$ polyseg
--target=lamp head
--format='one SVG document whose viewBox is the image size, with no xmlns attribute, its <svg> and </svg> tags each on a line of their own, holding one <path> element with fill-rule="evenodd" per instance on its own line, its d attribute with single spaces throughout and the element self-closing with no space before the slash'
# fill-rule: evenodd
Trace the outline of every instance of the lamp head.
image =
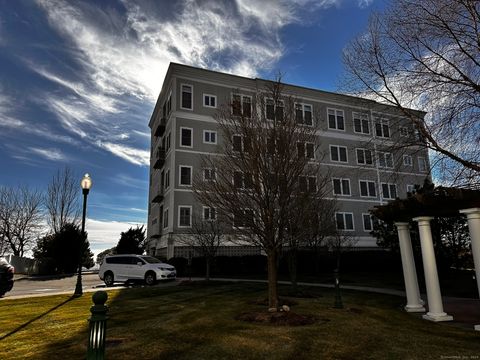
<svg viewBox="0 0 480 360">
<path fill-rule="evenodd" d="M 88 173 L 84 175 L 81 181 L 81 187 L 82 189 L 87 191 L 91 188 L 92 184 L 92 181 L 89 174 Z"/>
</svg>

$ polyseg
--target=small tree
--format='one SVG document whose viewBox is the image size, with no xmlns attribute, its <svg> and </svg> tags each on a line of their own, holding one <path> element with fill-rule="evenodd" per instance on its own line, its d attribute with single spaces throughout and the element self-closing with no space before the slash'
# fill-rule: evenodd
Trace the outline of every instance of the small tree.
<svg viewBox="0 0 480 360">
<path fill-rule="evenodd" d="M 38 191 L 31 190 L 26 187 L 11 188 L 5 187 L 0 187 L 0 256 L 10 250 L 15 256 L 23 256 L 25 252 L 31 249 L 34 244 L 34 242 L 41 230 L 41 203 L 42 197 Z"/>
<path fill-rule="evenodd" d="M 37 246 L 34 250 L 34 257 L 45 265 L 47 272 L 60 274 L 73 273 L 77 270 L 79 253 L 82 253 L 82 266 L 89 268 L 94 265 L 93 258 L 93 254 L 90 250 L 87 238 L 87 234 L 83 235 L 78 225 L 67 223 L 63 227 L 59 232 L 50 234 L 38 239 Z"/>
<path fill-rule="evenodd" d="M 65 167 L 62 172 L 59 170 L 53 177 L 48 187 L 44 202 L 47 213 L 47 222 L 50 228 L 50 233 L 58 233 L 68 224 L 79 224 L 80 210 L 79 197 L 80 187 L 76 177 L 73 171 L 69 167 Z"/>
<path fill-rule="evenodd" d="M 140 227 L 138 226 L 135 228 L 132 227 L 125 232 L 122 232 L 120 239 L 116 247 L 116 254 L 143 254 L 145 250 L 146 243 L 145 236 L 145 230 L 143 225 Z"/>
<path fill-rule="evenodd" d="M 217 253 L 219 247 L 225 242 L 224 237 L 227 229 L 222 219 L 215 213 L 215 209 L 209 209 L 210 213 L 210 219 L 205 219 L 201 214 L 195 214 L 192 218 L 192 226 L 190 230 L 190 236 L 186 237 L 182 240 L 185 244 L 192 247 L 194 251 L 200 253 L 205 259 L 206 265 L 205 280 L 210 281 L 211 268 Z"/>
<path fill-rule="evenodd" d="M 299 107 L 299 102 L 283 92 L 283 86 L 280 81 L 266 83 L 265 90 L 250 95 L 234 94 L 231 103 L 220 108 L 216 118 L 223 141 L 219 156 L 202 156 L 202 166 L 209 171 L 209 178 L 205 180 L 201 174 L 196 174 L 193 188 L 195 195 L 205 206 L 217 208 L 227 219 L 232 226 L 230 232 L 244 244 L 258 246 L 266 252 L 268 266 L 268 302 L 270 308 L 278 308 L 277 271 L 278 257 L 282 248 L 288 241 L 286 230 L 289 218 L 297 212 L 303 212 L 301 194 L 300 179 L 310 187 L 315 188 L 319 173 L 317 163 L 310 161 L 319 155 L 316 133 L 316 122 L 310 109 Z M 212 182 L 212 170 L 216 176 Z"/>
</svg>

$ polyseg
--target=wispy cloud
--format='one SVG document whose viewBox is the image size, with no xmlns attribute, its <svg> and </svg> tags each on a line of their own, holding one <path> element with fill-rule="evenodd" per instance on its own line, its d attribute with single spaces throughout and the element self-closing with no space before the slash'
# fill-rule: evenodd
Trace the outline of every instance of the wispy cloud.
<svg viewBox="0 0 480 360">
<path fill-rule="evenodd" d="M 131 163 L 138 165 L 148 165 L 150 162 L 150 155 L 149 151 L 141 150 L 125 145 L 112 143 L 108 142 L 98 141 L 97 144 L 98 146 L 103 148 Z"/>
<path fill-rule="evenodd" d="M 48 160 L 53 161 L 62 161 L 66 160 L 66 156 L 58 149 L 52 148 L 42 148 L 30 147 L 29 150 L 34 153 Z"/>
</svg>

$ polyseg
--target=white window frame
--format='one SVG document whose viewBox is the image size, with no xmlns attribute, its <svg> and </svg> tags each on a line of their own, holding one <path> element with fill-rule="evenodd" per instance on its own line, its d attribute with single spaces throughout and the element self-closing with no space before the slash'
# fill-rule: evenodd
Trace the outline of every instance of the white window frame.
<svg viewBox="0 0 480 360">
<path fill-rule="evenodd" d="M 185 110 L 193 111 L 194 103 L 194 90 L 193 85 L 184 83 L 181 83 L 180 86 L 180 109 Z M 187 108 L 183 107 L 183 86 L 186 86 L 190 87 L 191 91 L 191 108 Z"/>
<path fill-rule="evenodd" d="M 203 206 L 202 209 L 202 219 L 205 221 L 216 221 L 217 219 L 217 209 L 213 207 Z M 205 210 L 208 209 L 209 209 L 209 217 L 208 220 L 205 216 Z M 215 214 L 215 218 L 212 219 L 211 216 L 211 209 L 214 209 Z"/>
<path fill-rule="evenodd" d="M 216 169 L 214 168 L 202 168 L 202 173 L 203 181 L 216 181 Z M 214 175 L 214 179 L 207 179 L 205 176 L 205 172 L 206 170 L 211 171 L 213 170 L 215 177 Z"/>
<path fill-rule="evenodd" d="M 427 173 L 428 171 L 428 165 L 427 161 L 425 157 L 418 157 L 418 167 L 419 171 L 423 173 Z M 421 164 L 425 165 L 424 166 L 423 170 Z"/>
<path fill-rule="evenodd" d="M 171 132 L 168 132 L 168 133 L 166 136 L 165 146 L 166 152 L 167 154 L 168 152 L 171 148 Z"/>
<path fill-rule="evenodd" d="M 394 200 L 397 196 L 398 198 L 398 192 L 397 185 L 392 183 L 382 183 L 380 184 L 381 192 L 382 199 L 387 200 Z M 388 185 L 389 194 L 389 197 L 385 197 L 385 195 L 383 189 L 383 185 Z M 395 188 L 396 197 L 391 197 L 391 186 L 394 186 Z"/>
<path fill-rule="evenodd" d="M 362 213 L 362 224 L 364 232 L 369 232 L 373 230 L 373 218 L 371 214 L 367 213 Z M 364 217 L 367 216 L 369 217 L 371 229 L 369 230 L 365 228 L 365 221 Z"/>
<path fill-rule="evenodd" d="M 373 166 L 374 164 L 374 156 L 373 151 L 368 149 L 362 148 L 355 148 L 355 153 L 357 165 Z M 364 157 L 365 161 L 366 162 L 362 163 L 359 161 L 358 152 L 359 150 L 363 152 Z M 365 157 L 366 152 L 368 152 L 370 153 L 371 163 L 367 163 L 366 160 L 366 155 Z"/>
<path fill-rule="evenodd" d="M 178 223 L 177 221 L 178 228 L 191 228 L 192 226 L 192 206 L 190 205 L 179 205 L 178 208 Z M 189 224 L 191 225 L 182 225 L 180 224 L 181 218 L 181 209 L 183 208 L 188 208 L 190 211 L 189 220 Z"/>
<path fill-rule="evenodd" d="M 329 130 L 333 130 L 345 132 L 346 130 L 345 111 L 341 109 L 333 108 L 327 108 L 327 127 Z M 335 116 L 335 128 L 330 127 L 330 121 L 329 116 L 330 116 L 329 112 L 332 111 L 333 111 Z M 343 129 L 339 129 L 338 126 L 338 116 L 339 116 L 338 112 L 341 112 L 343 119 Z"/>
<path fill-rule="evenodd" d="M 353 213 L 351 212 L 335 212 L 335 223 L 337 230 L 348 231 L 355 231 L 355 226 Z M 348 229 L 344 228 L 345 229 L 339 229 L 336 217 L 337 217 L 337 214 L 342 214 L 343 218 L 343 222 L 345 226 L 346 225 L 346 221 L 345 215 L 351 215 L 352 219 L 352 229 Z"/>
<path fill-rule="evenodd" d="M 348 163 L 348 149 L 346 146 L 336 145 L 329 145 L 330 155 L 330 161 L 336 163 L 344 163 L 344 164 Z M 340 160 L 333 160 L 332 155 L 332 147 L 333 147 L 337 148 L 338 154 L 338 159 Z M 339 148 L 344 148 L 345 150 L 346 157 L 346 161 L 342 161 L 341 159 L 340 152 Z"/>
<path fill-rule="evenodd" d="M 162 228 L 164 229 L 169 227 L 169 217 L 168 219 L 169 213 L 169 209 L 168 207 L 164 209 L 163 214 L 163 221 Z M 165 225 L 166 222 L 166 227 Z"/>
<path fill-rule="evenodd" d="M 332 191 L 333 195 L 338 196 L 346 197 L 350 197 L 352 196 L 351 187 L 351 183 L 349 178 L 341 178 L 333 177 L 332 180 Z M 339 180 L 340 182 L 340 186 L 341 194 L 336 194 L 335 192 L 335 188 L 334 184 L 335 180 Z M 349 194 L 344 194 L 343 191 L 343 182 L 344 180 L 348 181 L 348 188 Z"/>
<path fill-rule="evenodd" d="M 371 133 L 370 129 L 371 127 L 368 114 L 360 112 L 354 112 L 352 113 L 352 117 L 353 127 L 354 133 L 364 135 L 370 135 Z M 359 132 L 355 130 L 355 120 L 358 118 L 360 121 L 360 127 L 362 131 Z M 366 120 L 368 125 L 368 132 L 364 132 L 363 129 L 363 124 L 362 120 Z"/>
<path fill-rule="evenodd" d="M 203 130 L 202 140 L 204 144 L 208 144 L 215 145 L 217 144 L 217 137 L 218 139 L 217 131 L 211 130 Z M 211 139 L 211 135 L 212 133 L 215 134 L 215 140 L 214 142 L 205 140 L 205 136 L 208 132 L 210 134 L 208 139 Z"/>
<path fill-rule="evenodd" d="M 165 190 L 169 188 L 170 186 L 170 169 L 167 169 L 165 172 L 165 179 L 164 184 Z"/>
<path fill-rule="evenodd" d="M 413 157 L 411 155 L 405 154 L 403 156 L 403 165 L 405 166 L 409 166 L 409 167 L 413 166 Z"/>
<path fill-rule="evenodd" d="M 283 121 L 283 119 L 279 120 L 280 119 L 276 119 L 277 111 L 277 107 L 280 103 L 283 110 L 283 118 L 285 118 L 285 104 L 284 100 L 279 100 L 275 101 L 274 99 L 270 98 L 266 98 L 265 101 L 265 119 L 268 121 Z M 274 119 L 268 119 L 267 116 L 267 101 L 271 101 L 273 102 L 274 110 Z"/>
<path fill-rule="evenodd" d="M 192 166 L 184 165 L 179 165 L 179 186 L 186 187 L 190 187 L 192 186 L 193 176 L 193 168 Z M 181 181 L 182 180 L 181 171 L 182 168 L 189 168 L 190 170 L 190 184 L 182 184 Z"/>
<path fill-rule="evenodd" d="M 311 175 L 302 175 L 298 177 L 298 179 L 303 178 L 305 178 L 306 184 L 306 192 L 309 193 L 316 193 L 318 189 L 317 178 L 317 176 Z M 310 186 L 309 179 L 315 179 L 315 189 L 310 189 Z"/>
<path fill-rule="evenodd" d="M 245 229 L 249 227 L 243 226 L 235 226 L 234 221 L 235 216 L 236 215 L 232 214 L 232 227 L 238 229 Z M 253 215 L 253 220 L 255 223 L 255 212 L 250 208 L 244 208 L 240 210 L 245 211 L 249 210 L 252 211 Z"/>
<path fill-rule="evenodd" d="M 359 196 L 363 198 L 377 198 L 377 194 L 376 193 L 377 191 L 376 182 L 372 180 L 359 179 L 358 181 L 359 187 Z M 367 187 L 367 195 L 362 195 L 361 190 L 361 184 L 362 182 L 366 183 Z M 370 193 L 369 188 L 369 183 L 374 183 L 375 195 L 372 196 Z"/>
<path fill-rule="evenodd" d="M 295 120 L 297 120 L 296 117 L 297 105 L 301 107 L 302 115 L 302 120 L 301 125 L 312 127 L 314 126 L 313 110 L 313 106 L 312 104 L 304 103 L 296 102 L 298 103 L 294 103 L 295 115 Z M 311 119 L 312 124 L 306 124 L 305 121 L 305 107 L 310 107 Z"/>
<path fill-rule="evenodd" d="M 233 104 L 233 99 L 234 95 L 240 96 L 240 111 L 242 116 L 244 116 L 243 111 L 244 105 L 243 107 L 245 97 L 250 99 L 250 109 L 251 115 L 253 115 L 253 111 L 252 96 L 239 93 L 231 93 L 231 104 Z M 233 116 L 233 106 L 231 110 Z M 234 115 L 237 116 L 239 115 Z"/>
<path fill-rule="evenodd" d="M 193 128 L 185 127 L 180 127 L 179 136 L 179 147 L 186 148 L 193 148 Z M 182 144 L 182 130 L 190 130 L 191 136 L 191 144 L 190 146 Z"/>
<path fill-rule="evenodd" d="M 388 152 L 378 152 L 378 166 L 382 168 L 384 168 L 393 169 L 395 165 L 394 166 L 394 161 L 393 154 Z M 392 164 L 392 166 L 386 166 L 388 165 L 385 157 L 387 154 L 391 156 Z M 383 158 L 384 165 L 381 165 L 381 158 Z"/>
<path fill-rule="evenodd" d="M 391 138 L 392 134 L 391 133 L 390 123 L 389 120 L 378 117 L 374 119 L 374 133 L 375 137 L 383 138 L 387 139 Z M 381 126 L 381 135 L 377 135 L 377 124 L 378 122 Z M 388 129 L 388 135 L 390 136 L 385 136 L 384 127 L 386 125 Z"/>
<path fill-rule="evenodd" d="M 408 194 L 409 192 L 413 194 L 415 190 L 415 185 L 411 184 L 407 184 L 406 186 L 406 190 Z"/>
<path fill-rule="evenodd" d="M 203 101 L 202 103 L 203 107 L 210 108 L 217 108 L 217 96 L 215 95 L 204 93 L 203 96 Z M 211 98 L 213 98 L 215 103 L 215 105 L 213 106 L 210 105 L 211 101 Z M 209 100 L 208 103 L 210 104 L 206 105 L 205 102 L 206 98 L 210 99 Z"/>
</svg>

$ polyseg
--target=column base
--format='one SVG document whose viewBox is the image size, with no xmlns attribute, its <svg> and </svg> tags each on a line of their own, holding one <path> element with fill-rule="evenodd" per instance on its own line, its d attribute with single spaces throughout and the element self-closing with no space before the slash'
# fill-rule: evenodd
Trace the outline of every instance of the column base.
<svg viewBox="0 0 480 360">
<path fill-rule="evenodd" d="M 426 311 L 425 307 L 420 304 L 418 305 L 407 305 L 404 307 L 405 311 L 410 312 L 424 312 Z"/>
<path fill-rule="evenodd" d="M 480 325 L 474 325 L 474 330 L 476 331 L 480 331 Z"/>
<path fill-rule="evenodd" d="M 443 312 L 444 313 L 430 313 L 430 312 L 422 316 L 423 319 L 436 322 L 445 321 L 453 321 L 453 316 L 447 314 Z"/>
</svg>

